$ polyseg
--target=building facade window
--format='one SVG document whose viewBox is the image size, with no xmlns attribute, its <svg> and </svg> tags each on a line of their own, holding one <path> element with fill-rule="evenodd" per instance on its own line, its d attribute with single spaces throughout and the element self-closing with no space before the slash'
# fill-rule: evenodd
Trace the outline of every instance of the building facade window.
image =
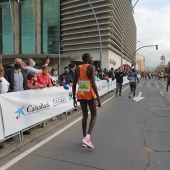
<svg viewBox="0 0 170 170">
<path fill-rule="evenodd" d="M 2 47 L 1 51 L 3 55 L 9 54 L 13 54 L 14 50 L 13 37 L 13 33 L 12 22 L 10 8 L 9 2 L 2 2 L 4 3 L 0 3 L 1 13 L 0 17 L 1 23 L 1 29 L 2 31 L 0 36 L 1 36 L 2 40 L 1 49 Z"/>
<path fill-rule="evenodd" d="M 47 53 L 54 54 L 58 53 L 59 49 L 58 48 L 57 43 L 60 42 L 60 0 L 43 0 L 42 3 L 42 35 L 43 49 L 43 53 Z"/>
<path fill-rule="evenodd" d="M 34 8 L 33 1 L 31 0 L 22 0 L 21 3 L 21 52 L 24 54 L 31 54 L 35 53 L 35 25 L 34 20 L 35 22 L 34 13 Z"/>
</svg>

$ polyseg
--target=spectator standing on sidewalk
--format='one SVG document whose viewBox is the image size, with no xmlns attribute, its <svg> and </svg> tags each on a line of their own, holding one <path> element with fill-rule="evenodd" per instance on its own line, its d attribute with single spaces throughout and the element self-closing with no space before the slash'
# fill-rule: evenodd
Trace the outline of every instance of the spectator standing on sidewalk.
<svg viewBox="0 0 170 170">
<path fill-rule="evenodd" d="M 65 77 L 61 77 L 60 87 L 61 86 L 63 86 L 65 90 L 68 90 L 69 88 L 69 86 L 66 82 L 66 81 Z"/>
<path fill-rule="evenodd" d="M 69 73 L 69 69 L 66 65 L 66 67 L 64 67 L 64 71 L 61 75 L 60 73 L 60 80 L 61 82 L 61 78 L 64 77 L 66 79 L 66 83 L 69 83 L 67 81 L 68 71 Z"/>
<path fill-rule="evenodd" d="M 109 69 L 109 78 L 113 79 L 112 80 L 112 82 L 115 78 L 114 72 L 114 68 L 112 67 L 110 71 Z"/>
<path fill-rule="evenodd" d="M 42 66 L 42 73 L 38 74 L 37 77 L 37 82 L 45 87 L 52 87 L 53 86 L 51 82 L 50 76 L 48 72 L 49 68 L 47 65 L 43 65 L 45 66 Z"/>
<path fill-rule="evenodd" d="M 122 69 L 118 70 L 116 68 L 116 75 L 115 73 L 116 83 L 116 95 L 115 96 L 117 97 L 119 91 L 119 96 L 121 96 L 122 89 L 123 77 L 126 76 L 124 72 L 123 73 Z"/>
<path fill-rule="evenodd" d="M 27 73 L 32 72 L 36 73 L 34 74 L 38 74 L 42 73 L 42 69 L 38 69 L 34 68 L 36 64 L 34 60 L 31 58 L 29 58 L 26 62 L 27 66 L 25 66 L 25 69 Z M 46 65 L 48 66 L 49 62 L 50 64 L 50 59 L 48 58 L 47 57 L 45 64 Z"/>
<path fill-rule="evenodd" d="M 71 85 L 73 84 L 74 78 L 74 71 L 76 67 L 76 64 L 69 64 L 68 69 L 69 67 L 69 71 L 67 75 L 66 82 Z"/>
<path fill-rule="evenodd" d="M 8 91 L 10 83 L 9 85 L 9 83 L 4 77 L 4 69 L 2 65 L 0 63 L 0 94 L 6 93 Z"/>
<path fill-rule="evenodd" d="M 4 77 L 4 69 L 2 65 L 0 63 L 0 94 L 3 94 L 7 92 L 9 87 L 9 83 Z M 0 149 L 4 148 L 4 146 L 1 142 L 0 145 Z"/>
<path fill-rule="evenodd" d="M 10 84 L 8 92 L 14 92 L 27 90 L 27 79 L 25 73 L 25 69 L 24 71 L 21 67 L 22 63 L 22 60 L 20 58 L 16 58 L 13 63 L 14 65 L 13 67 L 6 70 L 5 73 L 4 78 L 5 76 L 5 78 Z M 27 135 L 31 134 L 31 132 L 30 131 L 26 131 L 22 134 Z"/>
<path fill-rule="evenodd" d="M 53 87 L 54 86 L 58 87 L 59 86 L 58 81 L 58 75 L 57 68 L 53 67 L 51 69 L 50 76 Z"/>
<path fill-rule="evenodd" d="M 8 92 L 15 92 L 20 91 L 27 90 L 27 80 L 25 75 L 25 71 L 22 69 L 21 68 L 22 60 L 20 58 L 16 58 L 14 61 L 14 67 L 11 68 L 6 70 L 4 76 L 6 80 L 10 83 L 9 90 Z"/>
<path fill-rule="evenodd" d="M 29 72 L 27 75 L 27 85 L 28 89 L 38 89 L 43 88 L 45 87 L 37 82 L 36 74 L 33 72 Z"/>
</svg>

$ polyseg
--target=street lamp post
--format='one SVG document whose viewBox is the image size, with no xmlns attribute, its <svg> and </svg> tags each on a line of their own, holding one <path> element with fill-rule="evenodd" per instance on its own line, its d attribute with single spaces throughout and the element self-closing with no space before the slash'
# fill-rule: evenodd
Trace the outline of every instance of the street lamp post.
<svg viewBox="0 0 170 170">
<path fill-rule="evenodd" d="M 147 57 L 145 57 L 145 61 L 148 57 L 148 56 L 149 56 L 153 53 L 151 53 L 147 55 Z"/>
<path fill-rule="evenodd" d="M 147 65 L 147 64 L 151 62 L 151 58 L 149 58 L 145 63 L 145 69 Z"/>
<path fill-rule="evenodd" d="M 89 3 L 93 12 L 96 22 L 98 30 L 99 35 L 100 47 L 100 69 L 102 69 L 102 47 L 101 36 L 100 29 L 97 17 L 96 18 L 96 14 L 92 5 L 90 1 L 91 0 L 88 0 Z"/>
<path fill-rule="evenodd" d="M 60 77 L 61 69 L 61 60 L 60 59 L 61 47 L 65 46 L 63 44 L 63 42 L 58 42 L 57 45 L 59 49 L 59 63 L 58 70 L 58 74 Z"/>
<path fill-rule="evenodd" d="M 123 47 L 124 41 L 124 35 L 126 27 L 126 23 L 124 21 L 124 23 L 122 31 L 121 44 L 121 68 L 123 64 L 123 49 L 124 45 Z M 137 1 L 132 8 L 131 13 L 133 11 L 135 6 L 136 6 L 139 1 L 140 0 L 137 0 Z"/>
<path fill-rule="evenodd" d="M 147 47 L 151 47 L 155 46 L 157 51 L 158 49 L 158 45 L 146 45 L 148 46 L 143 46 L 137 49 L 133 55 L 132 58 L 132 60 L 134 63 L 135 68 L 136 66 L 134 59 L 133 59 L 137 52 L 138 51 L 143 48 Z"/>
<path fill-rule="evenodd" d="M 146 69 L 146 61 L 148 57 L 149 56 L 153 53 L 148 54 L 144 59 L 145 67 Z"/>
</svg>

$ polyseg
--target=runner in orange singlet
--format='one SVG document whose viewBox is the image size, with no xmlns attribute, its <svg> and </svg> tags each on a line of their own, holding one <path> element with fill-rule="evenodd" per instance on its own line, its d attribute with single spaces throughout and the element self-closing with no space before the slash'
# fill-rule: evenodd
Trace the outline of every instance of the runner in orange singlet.
<svg viewBox="0 0 170 170">
<path fill-rule="evenodd" d="M 93 145 L 91 140 L 90 137 L 91 134 L 96 121 L 97 112 L 96 105 L 96 98 L 97 96 L 98 106 L 99 108 L 101 105 L 101 104 L 97 89 L 95 82 L 95 67 L 92 65 L 93 61 L 93 57 L 88 53 L 84 53 L 82 57 L 83 63 L 75 69 L 74 75 L 73 90 L 73 103 L 75 108 L 77 105 L 77 101 L 81 102 L 80 103 L 80 104 L 83 114 L 82 124 L 83 136 L 82 144 L 83 146 L 87 146 L 91 148 L 94 148 L 94 145 Z M 88 109 L 87 107 L 88 105 L 91 113 L 91 118 L 88 131 L 87 133 L 87 129 Z M 77 100 L 76 102 L 76 85 L 78 82 Z"/>
</svg>

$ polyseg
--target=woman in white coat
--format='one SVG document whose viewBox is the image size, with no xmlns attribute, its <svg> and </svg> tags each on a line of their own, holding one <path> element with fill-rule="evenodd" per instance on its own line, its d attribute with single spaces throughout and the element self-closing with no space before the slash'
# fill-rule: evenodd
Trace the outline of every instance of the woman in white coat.
<svg viewBox="0 0 170 170">
<path fill-rule="evenodd" d="M 10 84 L 9 83 L 4 77 L 4 69 L 2 65 L 0 63 L 0 94 L 6 93 L 8 90 Z M 1 150 L 4 146 L 4 145 L 0 143 L 0 148 Z"/>
<path fill-rule="evenodd" d="M 9 83 L 4 77 L 4 70 L 2 65 L 0 63 L 0 94 L 6 93 L 8 90 L 10 84 Z"/>
</svg>

